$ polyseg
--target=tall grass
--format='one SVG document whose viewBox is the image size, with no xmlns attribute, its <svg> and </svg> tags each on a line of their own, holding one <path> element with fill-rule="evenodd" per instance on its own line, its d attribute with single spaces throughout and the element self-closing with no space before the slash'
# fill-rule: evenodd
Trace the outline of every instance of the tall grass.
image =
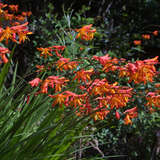
<svg viewBox="0 0 160 160">
<path fill-rule="evenodd" d="M 47 96 L 43 95 L 39 95 L 35 96 L 36 90 L 31 90 L 30 86 L 21 81 L 22 82 L 16 83 L 16 72 L 15 70 L 11 87 L 6 89 L 3 84 L 1 91 L 0 98 L 0 153 L 0 159 L 5 160 L 22 160 L 31 159 L 40 160 L 38 159 L 53 160 L 66 159 L 66 157 L 70 157 L 68 150 L 76 139 L 79 134 L 88 123 L 88 117 L 84 117 L 82 118 L 75 116 L 75 110 L 66 111 L 63 107 L 52 107 L 52 103 L 51 99 Z M 29 103 L 27 103 L 27 98 L 29 94 L 30 96 Z"/>
</svg>

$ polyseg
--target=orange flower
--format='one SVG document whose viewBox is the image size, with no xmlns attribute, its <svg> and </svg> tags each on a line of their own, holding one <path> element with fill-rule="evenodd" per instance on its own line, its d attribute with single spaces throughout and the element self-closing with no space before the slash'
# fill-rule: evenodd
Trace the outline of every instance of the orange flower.
<svg viewBox="0 0 160 160">
<path fill-rule="evenodd" d="M 57 69 L 59 69 L 61 71 L 63 71 L 63 69 L 66 70 L 71 70 L 77 67 L 78 63 L 79 62 L 74 61 L 70 61 L 70 58 L 61 58 L 57 61 L 57 65 L 56 63 L 57 67 Z"/>
<path fill-rule="evenodd" d="M 2 29 L 1 27 L 0 34 L 0 42 L 4 40 L 5 38 L 6 40 L 6 44 L 8 44 L 8 40 L 10 39 L 14 41 L 16 41 L 15 36 L 14 38 L 15 32 L 12 30 L 13 29 L 7 26 L 6 29 Z"/>
<path fill-rule="evenodd" d="M 118 59 L 116 58 L 111 59 L 113 60 L 108 60 L 108 63 L 107 61 L 103 68 L 103 71 L 107 72 L 112 71 L 118 70 L 117 69 L 118 67 L 114 64 L 118 64 Z"/>
<path fill-rule="evenodd" d="M 4 12 L 3 8 L 7 7 L 7 4 L 0 3 L 0 16 L 4 14 Z"/>
<path fill-rule="evenodd" d="M 111 60 L 111 56 L 110 58 L 109 54 L 105 54 L 107 55 L 99 57 L 97 56 L 93 56 L 93 60 L 94 59 L 100 62 L 100 64 L 104 65 L 103 66 L 110 60 Z"/>
<path fill-rule="evenodd" d="M 70 81 L 64 77 L 54 76 L 50 76 L 46 79 L 49 80 L 49 85 L 50 87 L 55 89 L 55 92 L 60 92 L 62 87 L 66 85 L 66 82 Z"/>
<path fill-rule="evenodd" d="M 105 84 L 107 81 L 105 78 L 101 80 L 100 79 L 96 79 L 92 81 L 92 80 L 88 82 L 85 82 L 85 85 L 81 85 L 79 88 L 84 91 L 84 90 L 88 92 L 90 96 L 91 95 L 93 94 L 96 95 L 102 95 L 101 91 L 101 87 L 99 87 L 105 85 Z"/>
<path fill-rule="evenodd" d="M 19 25 L 11 27 L 11 28 L 14 32 L 18 34 L 19 39 L 19 43 L 21 43 L 22 40 L 23 42 L 27 39 L 29 38 L 26 36 L 32 34 L 32 32 L 28 31 L 28 25 L 27 27 L 28 23 L 27 21 L 26 23 Z"/>
<path fill-rule="evenodd" d="M 78 29 L 76 29 L 76 33 L 77 31 L 78 33 L 76 37 L 77 38 L 82 38 L 80 39 L 84 40 L 88 41 L 93 39 L 94 35 L 94 34 L 96 31 L 96 29 L 91 29 L 92 25 L 92 24 L 84 26 L 82 28 Z"/>
<path fill-rule="evenodd" d="M 141 40 L 135 40 L 133 41 L 134 45 L 141 45 Z"/>
<path fill-rule="evenodd" d="M 45 60 L 47 57 L 48 56 L 53 56 L 50 52 L 53 50 L 50 48 L 51 47 L 45 48 L 40 47 L 42 48 L 37 48 L 37 50 L 41 51 L 40 56 L 44 56 Z"/>
<path fill-rule="evenodd" d="M 14 19 L 15 15 L 14 17 L 14 14 L 7 13 L 9 12 L 6 10 L 3 12 L 3 16 L 6 20 L 10 20 L 10 21 Z"/>
<path fill-rule="evenodd" d="M 84 50 L 84 48 L 82 47 L 80 47 L 80 51 Z"/>
<path fill-rule="evenodd" d="M 21 15 L 25 17 L 28 16 L 29 16 L 33 13 L 30 11 L 28 12 L 22 12 Z"/>
<path fill-rule="evenodd" d="M 148 106 L 152 108 L 152 106 L 154 106 L 160 108 L 160 95 L 155 92 L 150 92 L 148 93 L 146 98 L 148 102 L 147 102 L 146 106 Z"/>
<path fill-rule="evenodd" d="M 14 22 L 11 22 L 12 27 L 13 26 L 17 26 L 20 25 L 20 22 L 16 22 L 18 21 Z"/>
<path fill-rule="evenodd" d="M 9 9 L 13 12 L 17 12 L 18 10 L 18 5 L 8 5 Z"/>
<path fill-rule="evenodd" d="M 27 28 L 28 22 L 25 23 L 20 25 L 9 27 L 7 25 L 6 29 L 0 28 L 0 42 L 4 40 L 5 38 L 6 40 L 6 44 L 8 44 L 8 40 L 10 39 L 15 42 L 17 42 L 16 37 L 16 32 L 19 36 L 19 40 L 20 42 L 25 40 L 26 39 L 26 35 L 29 34 L 33 33 L 28 31 L 27 32 Z"/>
<path fill-rule="evenodd" d="M 81 69 L 80 71 L 76 72 L 76 74 L 74 78 L 73 79 L 73 80 L 77 79 L 79 83 L 81 81 L 82 81 L 86 83 L 88 81 L 86 80 L 91 81 L 91 78 L 90 77 L 94 72 L 93 68 L 92 68 L 88 70 Z"/>
<path fill-rule="evenodd" d="M 110 55 L 106 54 L 107 55 L 99 57 L 97 56 L 93 56 L 93 60 L 94 59 L 100 62 L 101 65 L 103 65 L 103 71 L 107 72 L 111 71 L 115 71 L 117 68 L 118 67 L 114 64 L 118 64 L 118 62 L 119 62 L 117 58 L 110 59 L 112 58 L 108 56 Z"/>
<path fill-rule="evenodd" d="M 156 58 L 149 59 L 142 61 L 140 61 L 140 60 L 133 63 L 129 63 L 125 66 L 123 67 L 125 68 L 120 68 L 120 73 L 119 75 L 120 77 L 127 76 L 130 78 L 129 81 L 129 82 L 134 81 L 136 84 L 139 83 L 143 82 L 145 85 L 147 82 L 148 81 L 152 82 L 155 75 L 157 74 L 156 69 L 154 65 L 158 63 L 158 56 L 154 57 Z"/>
<path fill-rule="evenodd" d="M 151 33 L 155 36 L 158 36 L 158 32 L 159 34 L 158 30 L 156 30 Z"/>
<path fill-rule="evenodd" d="M 8 63 L 8 60 L 5 54 L 2 54 L 1 56 L 1 60 L 2 59 L 4 63 Z"/>
<path fill-rule="evenodd" d="M 156 83 L 155 86 L 157 88 L 159 88 L 160 87 L 160 83 Z"/>
<path fill-rule="evenodd" d="M 108 111 L 108 107 L 112 110 L 114 108 L 118 109 L 126 106 L 129 100 L 129 99 L 132 95 L 132 88 L 117 86 L 117 83 L 112 84 L 108 84 L 107 81 L 104 85 L 104 83 L 94 84 L 94 88 L 93 86 L 92 89 L 90 93 L 95 97 L 95 96 L 99 95 L 99 97 L 95 98 L 96 102 L 98 99 L 99 103 L 98 107 L 101 108 L 107 108 Z M 118 112 L 116 112 L 116 117 L 117 119 L 121 117 L 120 116 Z"/>
<path fill-rule="evenodd" d="M 55 89 L 55 93 L 58 92 L 60 92 L 62 88 L 62 87 L 66 85 L 66 82 L 70 81 L 66 79 L 67 78 L 56 76 L 49 76 L 49 77 L 45 79 L 45 80 L 41 82 L 40 91 L 36 93 L 38 94 L 43 93 L 48 93 L 48 88 L 50 87 Z M 37 85 L 32 85 L 35 86 Z"/>
<path fill-rule="evenodd" d="M 39 93 L 48 93 L 48 88 L 50 81 L 51 80 L 45 79 L 42 83 L 40 87 L 41 89 Z"/>
<path fill-rule="evenodd" d="M 146 39 L 150 39 L 150 35 L 148 34 L 142 34 L 142 38 Z"/>
<path fill-rule="evenodd" d="M 4 8 L 7 7 L 7 4 L 0 3 L 0 8 Z"/>
<path fill-rule="evenodd" d="M 104 119 L 107 115 L 108 113 L 109 115 L 110 111 L 106 109 L 100 109 L 102 110 L 98 111 L 94 114 L 94 119 L 95 121 L 99 119 L 100 120 L 104 120 Z M 95 108 L 95 110 L 99 110 L 99 108 Z"/>
<path fill-rule="evenodd" d="M 53 106 L 53 107 L 58 104 L 58 106 L 59 104 L 61 108 L 63 104 L 64 106 L 65 101 L 67 97 L 66 95 L 62 94 L 58 94 L 56 95 L 50 95 L 48 96 L 54 99 L 52 106 Z"/>
<path fill-rule="evenodd" d="M 86 97 L 87 94 L 76 94 L 70 91 L 65 91 L 64 94 L 66 94 L 67 98 L 65 102 L 65 105 L 68 106 L 74 106 L 76 109 L 76 107 L 84 105 L 84 104 Z"/>
<path fill-rule="evenodd" d="M 129 124 L 132 125 L 132 122 L 130 117 L 129 114 L 127 114 L 124 120 L 124 124 L 127 125 Z"/>
<path fill-rule="evenodd" d="M 40 72 L 44 70 L 45 69 L 44 65 L 36 65 L 36 68 L 39 69 L 35 72 Z"/>
<path fill-rule="evenodd" d="M 119 77 L 123 77 L 128 76 L 130 75 L 126 67 L 119 67 Z"/>
<path fill-rule="evenodd" d="M 129 109 L 124 112 L 125 115 L 126 113 L 126 116 L 124 120 L 124 124 L 129 125 L 127 124 L 132 124 L 132 123 L 131 119 L 136 118 L 138 115 L 137 111 L 137 107 L 132 107 L 134 108 Z"/>
<path fill-rule="evenodd" d="M 25 16 L 19 15 L 14 17 L 16 18 L 15 19 L 19 21 L 23 21 L 27 18 Z"/>
<path fill-rule="evenodd" d="M 126 94 L 119 94 L 114 90 L 109 92 L 108 90 L 108 94 L 107 96 L 99 97 L 95 99 L 98 100 L 99 100 L 99 104 L 105 106 L 103 107 L 108 107 L 109 104 L 111 109 L 113 109 L 115 107 L 117 109 L 122 108 L 120 107 L 125 107 L 128 102 L 130 97 L 131 97 L 130 93 Z"/>
<path fill-rule="evenodd" d="M 33 33 L 28 31 L 24 31 L 22 32 L 18 32 L 19 40 L 20 45 L 22 41 L 24 43 L 25 40 L 29 40 L 30 39 L 26 36 L 31 34 Z"/>
<path fill-rule="evenodd" d="M 76 107 L 78 106 L 82 106 L 82 101 L 83 103 L 85 96 L 86 98 L 86 94 L 79 95 L 74 93 L 70 91 L 66 91 L 60 94 L 54 95 L 49 95 L 50 97 L 55 98 L 54 103 L 53 101 L 53 106 L 56 106 L 54 105 L 59 104 L 61 107 L 64 103 L 65 106 L 72 106 Z"/>
<path fill-rule="evenodd" d="M 107 82 L 106 82 L 104 83 L 95 84 L 92 88 L 91 93 L 96 96 L 97 95 L 99 95 L 100 96 L 95 99 L 98 100 L 99 100 L 99 104 L 105 106 L 103 107 L 108 107 L 109 104 L 111 108 L 112 110 L 115 106 L 117 110 L 118 108 L 126 106 L 126 105 L 129 100 L 129 99 L 132 95 L 132 88 L 126 87 L 117 86 L 117 84 L 116 82 L 112 84 L 110 84 Z"/>
</svg>

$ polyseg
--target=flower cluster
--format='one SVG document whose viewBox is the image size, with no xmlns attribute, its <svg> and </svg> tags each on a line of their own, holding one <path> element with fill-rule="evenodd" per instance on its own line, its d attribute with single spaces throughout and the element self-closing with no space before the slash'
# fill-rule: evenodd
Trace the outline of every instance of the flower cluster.
<svg viewBox="0 0 160 160">
<path fill-rule="evenodd" d="M 146 98 L 147 101 L 146 106 L 149 107 L 150 112 L 152 112 L 157 111 L 154 109 L 159 109 L 160 107 L 160 83 L 156 83 L 155 86 L 155 91 L 148 92 Z"/>
<path fill-rule="evenodd" d="M 26 18 L 26 17 L 31 15 L 32 14 L 29 10 L 29 12 L 23 12 L 20 14 L 18 13 L 19 9 L 18 11 L 18 5 L 9 5 L 1 3 L 0 4 L 0 17 L 2 17 L 6 20 L 9 20 L 9 24 L 12 25 L 14 25 L 16 23 L 17 25 L 20 24 L 21 20 L 23 22 Z"/>
<path fill-rule="evenodd" d="M 5 40 L 6 44 L 8 44 L 8 40 L 12 40 L 13 42 L 17 42 L 17 37 L 18 35 L 19 43 L 24 42 L 27 38 L 28 40 L 27 35 L 31 34 L 33 33 L 27 30 L 28 29 L 27 24 L 28 26 L 28 22 L 25 23 L 21 25 L 18 25 L 10 27 L 7 26 L 5 29 L 1 28 L 0 29 L 0 42 L 4 40 Z"/>
<path fill-rule="evenodd" d="M 56 91 L 54 92 L 60 92 L 62 88 L 62 87 L 66 85 L 66 82 L 70 81 L 68 80 L 64 77 L 54 76 L 50 76 L 46 78 L 46 79 L 42 81 L 41 79 L 37 78 L 36 78 L 29 82 L 29 84 L 33 87 L 38 86 L 40 83 L 40 91 L 36 94 L 44 93 L 48 93 L 48 88 L 50 87 Z"/>
<path fill-rule="evenodd" d="M 45 58 L 45 59 L 49 56 L 53 56 L 51 52 L 54 51 L 57 57 L 62 57 L 61 53 L 65 48 L 65 46 L 53 46 L 51 47 L 42 48 L 42 47 L 36 49 L 41 52 L 40 55 L 40 56 Z"/>
<path fill-rule="evenodd" d="M 78 66 L 78 62 L 76 61 L 70 61 L 70 58 L 63 58 L 63 57 L 59 59 L 56 64 L 57 68 L 57 70 L 63 71 L 64 70 L 72 70 Z"/>
<path fill-rule="evenodd" d="M 101 57 L 95 56 L 93 56 L 93 59 L 98 60 L 96 61 L 100 61 L 99 62 L 103 67 L 103 71 L 107 72 L 111 71 L 115 71 L 117 68 L 116 64 L 118 64 L 119 60 L 116 58 L 111 59 L 111 56 L 110 58 L 108 54 L 106 54 L 106 55 Z"/>
<path fill-rule="evenodd" d="M 31 14 L 31 12 L 22 12 L 22 14 L 18 14 L 18 5 L 9 5 L 1 3 L 0 4 L 0 20 L 1 18 L 0 27 L 0 42 L 6 41 L 5 42 L 5 44 L 8 44 L 9 40 L 20 44 L 21 43 L 28 39 L 27 35 L 29 35 L 33 33 L 28 30 L 28 22 L 23 23 L 23 22 L 26 18 L 26 16 L 30 16 Z M 7 53 L 11 53 L 10 52 L 7 48 L 2 48 L 1 46 L 0 51 L 0 56 L 3 63 L 7 63 L 8 62 Z"/>
<path fill-rule="evenodd" d="M 39 87 L 39 91 L 35 94 L 45 94 L 54 100 L 52 104 L 53 107 L 57 106 L 70 108 L 72 109 L 76 109 L 76 116 L 90 115 L 94 120 L 102 120 L 106 118 L 108 114 L 114 113 L 117 120 L 123 118 L 124 124 L 128 125 L 133 123 L 133 119 L 138 117 L 138 111 L 140 106 L 137 106 L 133 103 L 135 98 L 133 98 L 136 93 L 132 87 L 132 83 L 137 84 L 141 84 L 145 85 L 149 82 L 154 82 L 154 77 L 158 75 L 155 65 L 158 64 L 158 56 L 154 58 L 145 60 L 138 60 L 134 62 L 130 62 L 125 59 L 112 58 L 107 54 L 103 56 L 93 56 L 90 60 L 86 57 L 84 59 L 91 63 L 85 67 L 82 61 L 75 61 L 68 58 L 64 57 L 62 53 L 67 46 L 53 46 L 45 48 L 36 48 L 41 52 L 40 57 L 47 59 L 48 56 L 53 56 L 53 54 L 57 57 L 55 62 L 51 64 L 49 68 L 55 68 L 55 76 L 49 76 L 43 80 L 36 78 L 28 83 L 33 87 Z M 76 30 L 78 33 L 76 38 L 80 38 L 87 41 L 93 39 L 96 29 L 91 29 L 92 25 L 88 25 Z M 153 105 L 159 107 L 159 94 L 160 92 L 156 92 L 156 94 L 152 94 L 148 93 L 146 97 L 147 106 L 151 106 Z M 117 76 L 116 78 L 122 79 L 126 77 L 123 83 L 117 81 L 111 80 L 106 76 L 111 73 Z M 40 72 L 46 68 L 46 65 L 39 65 L 35 66 L 39 69 L 37 72 Z M 150 36 L 146 35 L 141 35 L 145 39 L 150 39 Z M 153 34 L 155 35 L 159 33 L 154 31 Z M 101 76 L 101 73 L 107 77 Z M 60 77 L 61 73 L 64 76 Z M 123 85 L 127 83 L 130 85 Z M 98 68 L 95 67 L 98 65 Z"/>
<path fill-rule="evenodd" d="M 129 82 L 134 81 L 135 84 L 139 83 L 144 82 L 145 85 L 147 82 L 148 81 L 153 82 L 153 77 L 157 74 L 156 69 L 154 65 L 158 63 L 158 56 L 152 59 L 144 60 L 143 61 L 139 60 L 134 63 L 132 63 L 130 62 L 123 67 L 121 67 L 119 68 L 120 72 L 119 73 L 119 77 L 123 77 L 125 76 L 129 77 Z"/>
<path fill-rule="evenodd" d="M 84 26 L 82 28 L 74 30 L 79 33 L 77 34 L 76 38 L 82 38 L 80 39 L 84 40 L 88 41 L 93 39 L 94 38 L 94 34 L 96 31 L 96 29 L 90 29 L 92 28 L 92 24 Z"/>
<path fill-rule="evenodd" d="M 158 36 L 159 32 L 160 31 L 156 30 L 154 31 L 150 34 L 143 34 L 141 35 L 142 39 L 146 40 L 150 40 L 151 39 L 151 35 L 156 36 Z M 142 40 L 135 40 L 134 39 L 133 44 L 137 46 L 142 44 Z"/>
</svg>

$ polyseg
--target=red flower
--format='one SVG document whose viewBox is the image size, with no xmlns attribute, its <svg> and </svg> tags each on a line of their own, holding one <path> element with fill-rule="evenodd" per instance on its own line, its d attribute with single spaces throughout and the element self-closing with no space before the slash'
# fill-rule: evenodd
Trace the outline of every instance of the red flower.
<svg viewBox="0 0 160 160">
<path fill-rule="evenodd" d="M 93 60 L 94 59 L 100 62 L 100 64 L 104 65 L 103 66 L 112 58 L 108 55 L 110 54 L 105 54 L 107 55 L 99 57 L 97 56 L 93 56 Z"/>
<path fill-rule="evenodd" d="M 53 46 L 49 48 L 54 48 L 53 51 L 55 51 L 55 52 L 57 56 L 58 57 L 62 58 L 62 55 L 58 52 L 61 52 L 67 47 L 63 46 Z"/>
<path fill-rule="evenodd" d="M 39 84 L 42 80 L 38 78 L 36 78 L 31 81 L 29 81 L 29 83 L 32 87 L 36 86 L 40 85 Z"/>
<path fill-rule="evenodd" d="M 17 12 L 18 10 L 18 5 L 9 5 L 9 7 L 8 5 L 9 9 L 13 12 Z"/>
<path fill-rule="evenodd" d="M 142 38 L 146 39 L 150 39 L 150 35 L 148 34 L 142 34 Z"/>
<path fill-rule="evenodd" d="M 4 63 L 7 63 L 8 61 L 7 56 L 6 58 L 6 53 L 10 53 L 9 49 L 1 47 L 0 48 L 0 56 Z"/>
<path fill-rule="evenodd" d="M 115 115 L 118 120 L 120 119 L 120 115 L 118 111 L 116 111 Z"/>
<path fill-rule="evenodd" d="M 141 40 L 135 40 L 133 41 L 134 45 L 141 45 Z"/>
<path fill-rule="evenodd" d="M 130 109 L 127 109 L 124 113 L 124 114 L 133 112 L 137 112 L 137 107 L 134 107 Z"/>
<path fill-rule="evenodd" d="M 158 30 L 156 30 L 151 33 L 155 36 L 158 36 Z"/>
<path fill-rule="evenodd" d="M 124 120 L 124 124 L 129 125 L 127 124 L 132 124 L 132 123 L 131 119 L 136 118 L 138 116 L 137 107 L 132 107 L 134 108 L 129 109 L 124 112 L 125 115 L 126 113 L 126 116 Z"/>
<path fill-rule="evenodd" d="M 102 64 L 104 68 L 103 67 L 103 71 L 107 72 L 112 71 L 114 71 L 118 68 L 116 67 L 118 66 L 114 65 L 118 63 L 118 59 L 116 58 L 110 59 L 112 58 L 108 56 L 110 55 L 106 54 L 107 55 L 99 57 L 97 56 L 93 56 L 93 60 L 94 59 L 100 62 L 100 64 Z"/>
<path fill-rule="evenodd" d="M 45 69 L 44 65 L 36 65 L 36 68 L 39 69 L 35 72 L 40 72 L 44 70 Z"/>
</svg>

